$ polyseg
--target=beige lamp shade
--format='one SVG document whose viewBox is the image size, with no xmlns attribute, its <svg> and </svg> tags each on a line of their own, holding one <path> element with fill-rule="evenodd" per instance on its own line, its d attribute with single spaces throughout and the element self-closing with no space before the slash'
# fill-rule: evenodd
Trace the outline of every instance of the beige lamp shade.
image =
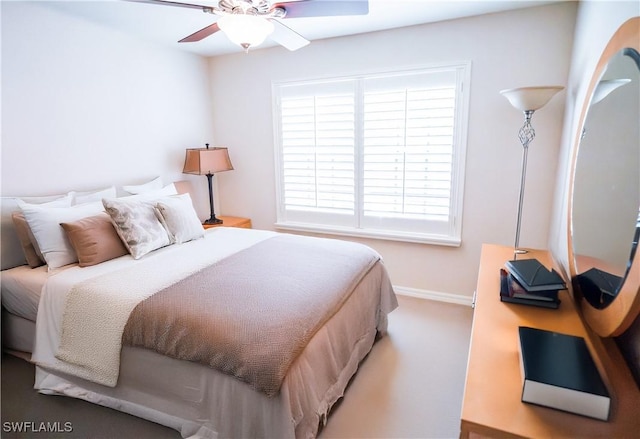
<svg viewBox="0 0 640 439">
<path fill-rule="evenodd" d="M 541 108 L 556 94 L 565 87 L 560 86 L 537 86 L 533 87 L 526 87 L 503 90 L 499 92 L 505 96 L 514 107 L 522 111 L 535 111 Z"/>
<path fill-rule="evenodd" d="M 201 148 L 187 149 L 184 166 L 183 173 L 189 174 L 202 175 L 213 174 L 225 171 L 234 170 L 226 147 L 208 147 L 206 148 Z"/>
</svg>

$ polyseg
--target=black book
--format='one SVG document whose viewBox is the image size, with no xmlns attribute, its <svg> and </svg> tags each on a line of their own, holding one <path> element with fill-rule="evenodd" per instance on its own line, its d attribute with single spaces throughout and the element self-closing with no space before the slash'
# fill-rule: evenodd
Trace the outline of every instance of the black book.
<svg viewBox="0 0 640 439">
<path fill-rule="evenodd" d="M 554 270 L 549 270 L 536 259 L 522 259 L 520 260 L 513 260 L 507 261 L 505 265 L 509 271 L 527 291 L 556 290 L 566 289 L 566 284 L 560 275 Z"/>
<path fill-rule="evenodd" d="M 558 294 L 559 290 L 555 289 L 550 290 L 528 291 L 521 285 L 513 275 L 505 271 L 508 281 L 508 292 L 510 297 L 519 298 L 523 298 L 533 300 L 556 301 L 558 300 Z"/>
<path fill-rule="evenodd" d="M 611 400 L 609 394 L 586 344 L 584 338 L 530 327 L 519 327 L 521 376 L 523 385 L 522 402 L 540 405 L 605 421 L 609 418 Z"/>
<path fill-rule="evenodd" d="M 591 305 L 599 309 L 605 308 L 615 299 L 622 282 L 622 278 L 594 267 L 578 275 L 576 279 L 580 288 L 582 294 Z"/>
<path fill-rule="evenodd" d="M 560 300 L 556 301 L 542 301 L 523 298 L 506 297 L 501 295 L 500 298 L 501 301 L 507 303 L 511 303 L 523 305 L 539 307 L 543 308 L 556 309 L 560 306 Z"/>
<path fill-rule="evenodd" d="M 501 282 L 500 293 L 500 300 L 503 302 L 554 309 L 558 308 L 561 302 L 557 296 L 558 291 L 544 291 L 545 295 L 541 295 L 532 293 L 527 293 L 507 271 L 503 269 L 500 269 Z"/>
<path fill-rule="evenodd" d="M 588 279 L 605 295 L 612 297 L 615 297 L 622 280 L 622 277 L 613 274 L 594 267 L 579 275 L 580 277 Z"/>
</svg>

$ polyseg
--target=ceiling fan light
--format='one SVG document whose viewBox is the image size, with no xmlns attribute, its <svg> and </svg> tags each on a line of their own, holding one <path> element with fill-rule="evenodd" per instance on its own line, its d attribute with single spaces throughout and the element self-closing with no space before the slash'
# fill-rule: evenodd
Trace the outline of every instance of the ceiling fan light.
<svg viewBox="0 0 640 439">
<path fill-rule="evenodd" d="M 242 47 L 246 50 L 250 47 L 254 47 L 264 42 L 267 36 L 273 32 L 274 26 L 271 22 L 263 18 L 253 15 L 236 14 L 232 15 L 223 15 L 217 22 L 218 26 L 232 42 Z"/>
</svg>

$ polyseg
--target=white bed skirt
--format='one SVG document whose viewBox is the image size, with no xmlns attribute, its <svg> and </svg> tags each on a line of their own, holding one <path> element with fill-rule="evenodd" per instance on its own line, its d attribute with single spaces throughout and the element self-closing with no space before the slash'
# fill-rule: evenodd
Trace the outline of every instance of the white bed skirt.
<svg viewBox="0 0 640 439">
<path fill-rule="evenodd" d="M 310 438 L 316 436 L 320 423 L 325 421 L 330 408 L 341 396 L 360 363 L 371 349 L 377 334 L 386 334 L 387 315 L 398 305 L 382 263 L 377 263 L 361 282 L 345 304 L 312 339 L 305 350 L 292 365 L 277 396 L 270 398 L 232 377 L 200 364 L 173 359 L 145 349 L 124 347 L 121 356 L 121 370 L 118 384 L 113 389 L 37 366 L 35 388 L 43 393 L 66 395 L 122 411 L 178 430 L 183 437 L 204 438 L 255 438 L 259 437 L 280 438 Z M 362 313 L 367 310 L 365 319 L 353 317 Z M 381 295 L 371 294 L 371 290 L 379 291 Z"/>
</svg>

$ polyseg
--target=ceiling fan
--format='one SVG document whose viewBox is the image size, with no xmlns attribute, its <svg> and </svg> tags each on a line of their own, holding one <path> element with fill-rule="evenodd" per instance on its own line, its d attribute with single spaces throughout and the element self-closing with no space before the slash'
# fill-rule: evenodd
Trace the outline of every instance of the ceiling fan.
<svg viewBox="0 0 640 439">
<path fill-rule="evenodd" d="M 225 33 L 230 40 L 244 48 L 245 52 L 263 42 L 268 36 L 274 41 L 292 51 L 308 45 L 309 41 L 290 28 L 283 24 L 280 20 L 294 18 L 330 16 L 363 15 L 368 14 L 368 0 L 303 0 L 281 1 L 257 0 L 219 0 L 217 6 L 210 6 L 163 0 L 127 0 L 131 2 L 197 9 L 217 17 L 215 22 L 180 40 L 180 43 L 194 42 L 199 41 L 221 30 Z"/>
</svg>

